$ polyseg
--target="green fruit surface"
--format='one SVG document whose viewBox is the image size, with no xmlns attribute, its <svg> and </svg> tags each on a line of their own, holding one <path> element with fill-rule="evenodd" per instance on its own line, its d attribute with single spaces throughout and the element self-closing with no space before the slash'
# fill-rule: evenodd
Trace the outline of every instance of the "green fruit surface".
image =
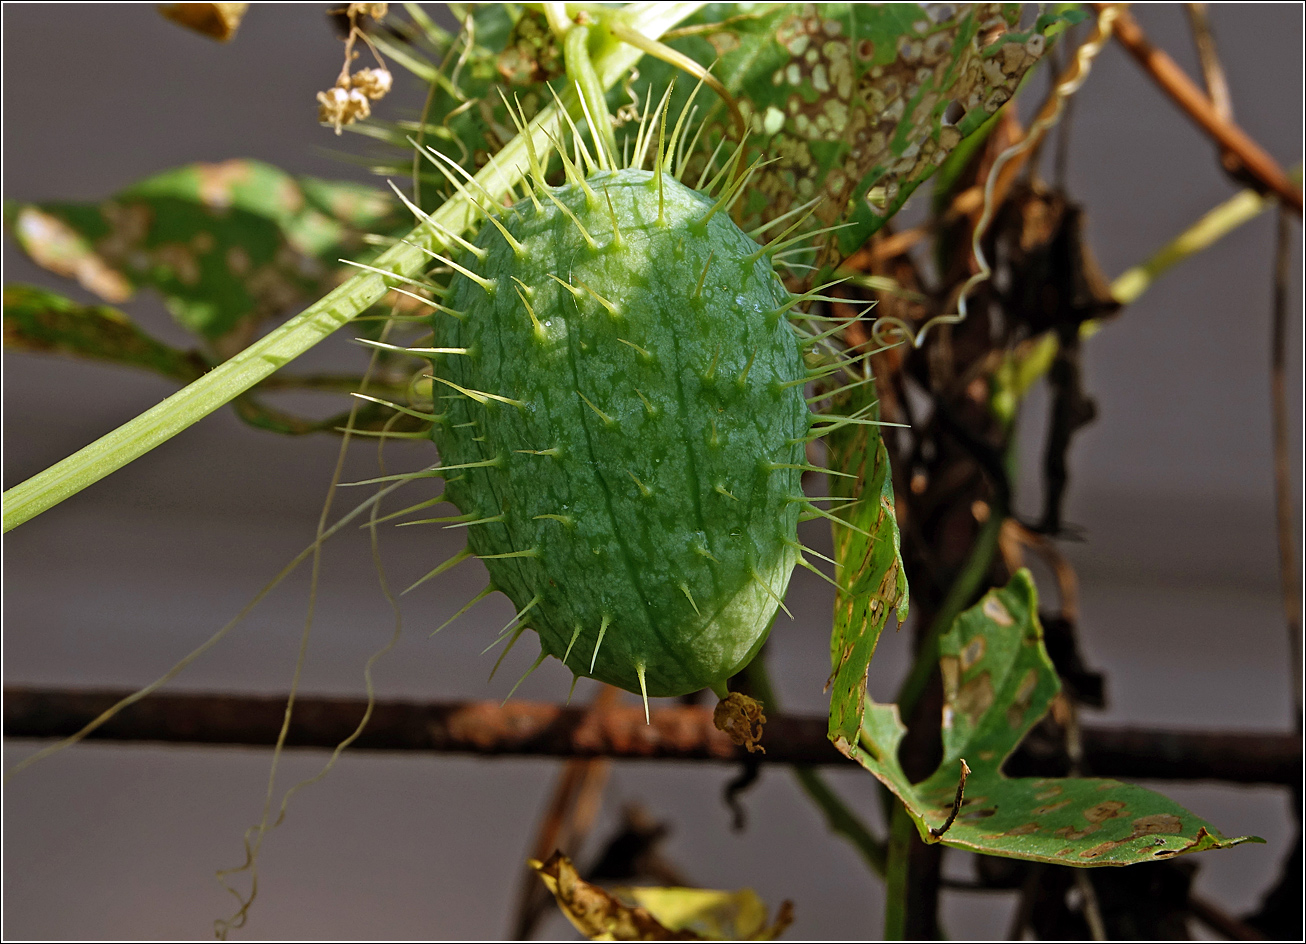
<svg viewBox="0 0 1306 944">
<path fill-rule="evenodd" d="M 565 213 L 543 192 L 503 213 L 500 220 L 522 247 L 519 253 L 488 223 L 475 240 L 485 256 L 463 253 L 461 264 L 494 284 L 489 288 L 456 274 L 444 301 L 461 315 L 436 314 L 434 347 L 465 348 L 468 354 L 435 356 L 437 411 L 444 415 L 432 432 L 444 467 L 481 464 L 446 472 L 446 497 L 477 522 L 468 525 L 469 547 L 485 560 L 493 585 L 526 612 L 523 622 L 538 632 L 544 650 L 574 671 L 639 693 L 642 665 L 648 695 L 672 696 L 721 685 L 759 650 L 796 560 L 796 528 L 802 492 L 799 466 L 811 417 L 803 397 L 805 369 L 795 333 L 779 310 L 791 298 L 757 245 L 720 210 L 704 223 L 713 201 L 664 175 L 660 222 L 658 181 L 650 171 L 624 170 L 589 176 L 590 195 L 576 184 L 549 191 Z"/>
</svg>

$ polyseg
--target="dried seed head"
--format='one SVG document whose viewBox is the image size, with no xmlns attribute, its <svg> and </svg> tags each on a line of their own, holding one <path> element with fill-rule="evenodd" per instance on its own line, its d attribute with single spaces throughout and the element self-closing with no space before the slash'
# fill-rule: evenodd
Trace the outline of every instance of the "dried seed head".
<svg viewBox="0 0 1306 944">
<path fill-rule="evenodd" d="M 392 74 L 386 68 L 366 68 L 355 73 L 349 78 L 353 89 L 362 92 L 368 99 L 378 100 L 385 96 L 392 88 L 393 80 Z M 365 114 L 359 117 L 366 117 Z"/>
<path fill-rule="evenodd" d="M 341 133 L 341 127 L 357 120 L 367 118 L 370 114 L 370 105 L 367 94 L 358 89 L 350 89 L 338 84 L 327 90 L 316 94 L 319 105 L 318 119 L 321 124 L 332 126 L 337 134 Z"/>
</svg>

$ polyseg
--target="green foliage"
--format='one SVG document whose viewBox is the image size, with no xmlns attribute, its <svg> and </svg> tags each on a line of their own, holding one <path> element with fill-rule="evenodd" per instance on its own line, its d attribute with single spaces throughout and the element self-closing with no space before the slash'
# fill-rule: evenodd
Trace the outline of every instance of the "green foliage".
<svg viewBox="0 0 1306 944">
<path fill-rule="evenodd" d="M 73 279 L 108 302 L 124 302 L 140 287 L 157 289 L 175 320 L 226 354 L 244 345 L 263 321 L 277 319 L 329 290 L 337 279 L 338 258 L 366 256 L 362 234 L 391 231 L 401 221 L 393 212 L 394 200 L 379 190 L 358 185 L 294 177 L 267 164 L 249 160 L 232 160 L 217 164 L 191 164 L 139 182 L 100 204 L 47 203 L 6 205 L 6 218 L 18 243 L 34 261 L 57 274 Z"/>
<path fill-rule="evenodd" d="M 1043 643 L 1033 579 L 1022 569 L 1005 588 L 990 590 L 979 603 L 961 615 L 940 643 L 945 695 L 943 718 L 944 757 L 937 771 L 921 784 L 911 784 L 898 761 L 897 750 L 905 731 L 895 706 L 868 702 L 859 739 L 835 745 L 870 771 L 901 800 L 924 841 L 937 841 L 974 852 L 1081 867 L 1132 864 L 1260 840 L 1253 837 L 1226 838 L 1207 822 L 1151 790 L 1110 780 L 1087 778 L 1006 778 L 1001 765 L 1048 709 L 1060 685 Z M 962 760 L 971 768 L 960 813 L 940 839 L 930 832 L 943 826 L 952 809 Z"/>
<path fill-rule="evenodd" d="M 824 224 L 848 224 L 839 237 L 841 251 L 849 252 L 888 220 L 964 138 L 980 127 L 1014 92 L 1026 73 L 1041 59 L 1052 36 L 1084 14 L 1059 8 L 1044 15 L 1027 31 L 1009 31 L 1021 16 L 1019 4 L 960 5 L 944 17 L 920 4 L 709 4 L 663 38 L 667 46 L 711 71 L 736 99 L 749 132 L 748 161 L 759 156 L 769 161 L 734 215 L 745 230 L 770 220 L 809 200 L 823 198 L 816 215 Z M 472 39 L 456 43 L 409 24 L 401 30 L 413 45 L 409 50 L 386 46 L 432 88 L 423 123 L 373 124 L 368 133 L 405 149 L 411 133 L 474 171 L 511 137 L 511 124 L 496 87 L 531 116 L 567 81 L 560 47 L 539 10 L 481 4 L 467 14 Z M 688 100 L 696 81 L 673 64 L 648 55 L 640 65 L 638 78 L 612 88 L 607 101 L 619 124 L 618 139 L 633 143 L 633 118 L 675 80 L 672 115 Z M 726 135 L 737 137 L 732 115 L 714 93 L 704 90 L 697 101 L 706 124 L 687 157 L 693 181 Z M 590 51 L 613 42 L 603 28 L 605 17 L 620 18 L 618 11 L 594 11 Z M 424 170 L 421 191 L 424 206 L 436 204 L 449 185 Z M 394 163 L 395 171 L 411 172 L 408 164 Z"/>
</svg>

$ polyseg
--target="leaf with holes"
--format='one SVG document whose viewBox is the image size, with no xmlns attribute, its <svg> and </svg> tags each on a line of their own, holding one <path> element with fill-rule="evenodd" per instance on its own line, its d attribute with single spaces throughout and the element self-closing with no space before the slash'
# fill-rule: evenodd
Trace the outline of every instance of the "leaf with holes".
<svg viewBox="0 0 1306 944">
<path fill-rule="evenodd" d="M 744 228 L 775 217 L 808 199 L 823 198 L 816 215 L 824 224 L 851 223 L 838 237 L 841 250 L 850 252 L 887 221 L 962 139 L 974 132 L 1012 96 L 1023 77 L 1042 58 L 1048 43 L 1067 25 L 1083 18 L 1083 12 L 1058 8 L 1039 17 L 1029 29 L 1019 30 L 1020 4 L 983 4 L 941 8 L 910 4 L 829 4 L 814 5 L 783 4 L 772 7 L 714 4 L 665 38 L 669 44 L 712 70 L 738 99 L 750 132 L 750 155 L 776 159 L 758 173 L 751 197 L 738 216 Z M 730 129 L 730 117 L 718 103 L 704 101 L 710 126 L 697 149 L 700 161 Z M 639 87 L 661 88 L 673 76 L 674 67 L 646 58 Z"/>
<path fill-rule="evenodd" d="M 945 699 L 943 714 L 943 762 L 925 782 L 913 786 L 897 761 L 897 749 L 905 731 L 894 705 L 869 704 L 858 745 L 836 745 L 880 779 L 904 803 L 924 842 L 938 841 L 975 852 L 1071 866 L 1121 866 L 1260 840 L 1256 837 L 1225 838 L 1214 826 L 1165 797 L 1144 788 L 1105 779 L 1005 778 L 1000 768 L 1024 735 L 1042 718 L 1059 689 L 1059 680 L 1044 648 L 1034 585 L 1027 571 L 1018 571 L 1006 588 L 990 590 L 978 604 L 962 614 L 940 643 Z M 971 769 L 959 815 L 939 840 L 930 831 L 943 826 L 952 810 L 962 759 Z"/>
<path fill-rule="evenodd" d="M 773 161 L 759 171 L 747 199 L 734 215 L 745 230 L 771 220 L 812 198 L 823 198 L 816 217 L 825 225 L 852 222 L 839 236 L 842 249 L 849 252 L 891 217 L 959 142 L 980 127 L 1007 100 L 1062 28 L 1085 17 L 1081 11 L 1058 7 L 1040 16 L 1028 30 L 1016 29 L 1023 8 L 1016 4 L 960 5 L 944 15 L 926 4 L 710 4 L 663 37 L 665 44 L 711 71 L 737 100 L 750 134 L 749 160 L 760 155 Z M 451 43 L 414 23 L 399 25 L 407 47 L 380 37 L 381 49 L 432 86 L 425 125 L 373 121 L 358 129 L 406 150 L 408 135 L 420 129 L 424 142 L 474 171 L 511 136 L 511 125 L 494 85 L 498 82 L 529 118 L 552 99 L 549 89 L 566 81 L 562 59 L 542 12 L 527 9 L 514 14 L 500 5 L 483 5 L 468 13 L 462 35 Z M 650 55 L 641 60 L 638 78 L 611 89 L 607 101 L 621 126 L 617 136 L 634 140 L 634 114 L 676 80 L 671 113 L 677 113 L 696 84 L 679 67 Z M 696 179 L 725 136 L 738 137 L 731 116 L 718 97 L 705 89 L 697 100 L 707 123 L 689 157 L 690 180 Z M 429 168 L 422 170 L 422 205 L 434 206 L 450 186 Z M 595 43 L 605 42 L 602 23 L 622 14 L 593 9 Z M 395 173 L 411 173 L 411 157 L 406 152 L 393 166 Z M 439 55 L 419 52 L 425 45 L 434 47 Z"/>
</svg>

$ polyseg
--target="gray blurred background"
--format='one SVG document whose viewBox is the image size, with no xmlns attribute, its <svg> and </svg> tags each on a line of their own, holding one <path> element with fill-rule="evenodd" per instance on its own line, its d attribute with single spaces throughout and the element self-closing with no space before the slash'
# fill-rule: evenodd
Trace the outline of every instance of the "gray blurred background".
<svg viewBox="0 0 1306 944">
<path fill-rule="evenodd" d="M 1082 637 L 1088 660 L 1107 673 L 1109 707 L 1086 722 L 1240 730 L 1290 730 L 1289 672 L 1275 555 L 1268 365 L 1272 216 L 1267 214 L 1171 273 L 1087 345 L 1088 390 L 1098 398 L 1100 419 L 1075 441 L 1068 515 L 1087 540 L 1063 546 L 1083 580 Z M 5 538 L 5 684 L 136 687 L 155 678 L 227 620 L 312 536 L 339 443 L 329 436 L 293 440 L 247 429 L 225 410 Z M 316 126 L 314 93 L 334 81 L 342 50 L 318 5 L 256 5 L 230 46 L 181 31 L 145 5 L 3 5 L 4 198 L 99 200 L 146 175 L 190 161 L 252 156 L 294 172 L 367 180 L 366 170 L 331 155 L 361 146 Z M 327 779 L 297 795 L 285 824 L 265 842 L 259 897 L 245 935 L 256 938 L 477 938 L 506 934 L 523 860 L 557 762 L 347 754 Z M 248 750 L 78 746 L 20 775 L 4 791 L 4 936 L 11 938 L 203 938 L 231 906 L 212 873 L 241 861 L 241 833 L 258 819 L 270 755 Z M 611 830 L 623 802 L 638 801 L 674 828 L 664 851 L 698 884 L 754 888 L 770 903 L 795 900 L 794 938 L 874 938 L 882 926 L 882 891 L 847 846 L 830 835 L 785 770 L 768 770 L 747 797 L 749 829 L 734 834 L 719 792 L 736 771 L 722 766 L 617 764 L 598 834 Z M 1088 207 L 1091 239 L 1108 277 L 1141 260 L 1232 192 L 1208 143 L 1113 44 L 1076 100 L 1069 190 Z M 52 358 L 4 355 L 4 487 L 12 486 L 156 403 L 173 389 L 153 376 Z M 381 695 L 420 698 L 502 698 L 535 654 L 523 643 L 491 684 L 483 648 L 512 613 L 502 597 L 487 601 L 433 640 L 426 635 L 482 587 L 474 562 L 404 598 L 405 638 L 375 675 Z M 1210 11 L 1240 124 L 1285 166 L 1302 159 L 1302 7 L 1240 4 Z M 304 690 L 353 696 L 362 692 L 362 664 L 393 627 L 361 534 L 329 545 Z M 1259 833 L 1268 843 L 1200 856 L 1199 893 L 1236 912 L 1250 908 L 1275 877 L 1291 836 L 1286 792 L 1197 784 L 1159 787 L 1230 834 Z M 179 690 L 285 692 L 305 614 L 307 581 L 298 575 L 174 685 Z M 823 713 L 831 598 L 822 582 L 800 570 L 789 601 L 798 619 L 777 626 L 771 663 L 787 710 Z M 457 532 L 385 531 L 387 573 L 402 587 L 459 546 Z M 942 920 L 955 938 L 1001 936 L 1014 895 L 947 892 Z M 1135 10 L 1149 36 L 1198 76 L 1184 13 L 1175 5 Z M 1027 454 L 1017 504 L 1033 513 L 1044 411 L 1037 393 L 1021 421 Z M 889 699 L 905 666 L 908 632 L 883 638 L 870 680 L 872 695 Z M 5 240 L 3 276 L 93 299 L 30 264 Z M 871 778 L 855 770 L 830 775 L 840 792 L 873 822 L 880 822 Z M 1301 278 L 1293 279 L 1289 390 L 1300 430 Z M 560 700 L 571 678 L 551 662 L 518 690 L 523 699 Z M 159 337 L 183 343 L 157 299 L 143 294 L 124 307 Z M 300 752 L 283 762 L 283 787 L 317 771 L 326 756 Z M 339 338 L 304 361 L 322 366 L 357 364 L 357 353 Z M 431 462 L 427 447 L 389 449 L 394 470 Z M 363 443 L 349 457 L 347 477 L 374 471 L 376 449 Z M 403 75 L 395 98 L 417 108 L 422 91 Z M 967 857 L 950 854 L 947 874 L 970 875 Z M 6 768 L 35 748 L 7 743 Z M 1295 433 L 1293 475 L 1300 482 L 1300 432 Z M 571 936 L 556 917 L 545 933 Z"/>
</svg>

